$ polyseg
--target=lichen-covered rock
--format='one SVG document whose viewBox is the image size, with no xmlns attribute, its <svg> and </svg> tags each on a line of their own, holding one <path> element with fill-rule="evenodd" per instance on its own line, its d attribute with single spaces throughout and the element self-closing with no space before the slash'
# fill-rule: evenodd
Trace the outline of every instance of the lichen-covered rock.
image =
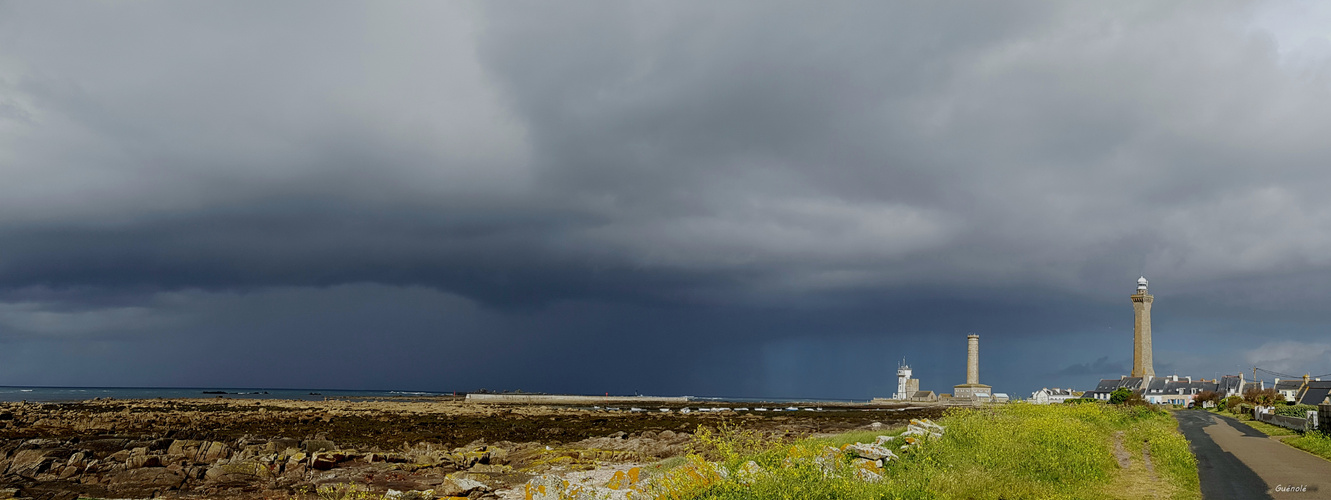
<svg viewBox="0 0 1331 500">
<path fill-rule="evenodd" d="M 892 451 L 882 446 L 876 444 L 854 443 L 844 447 L 843 450 L 857 457 L 870 460 L 892 459 L 896 456 Z"/>
<path fill-rule="evenodd" d="M 735 474 L 737 480 L 744 484 L 751 484 L 769 476 L 771 474 L 754 461 L 748 461 L 736 470 Z"/>
<path fill-rule="evenodd" d="M 313 454 L 317 452 L 335 450 L 336 446 L 333 441 L 322 439 L 311 439 L 303 442 L 302 445 L 303 451 L 309 454 Z"/>
<path fill-rule="evenodd" d="M 212 482 L 225 483 L 248 483 L 256 480 L 269 478 L 273 476 L 273 471 L 268 465 L 255 461 L 242 461 L 231 463 L 219 464 L 208 468 L 205 474 L 205 479 Z"/>
<path fill-rule="evenodd" d="M 158 492 L 180 488 L 186 478 L 181 472 L 165 468 L 157 467 L 128 470 L 117 473 L 108 482 L 110 489 L 126 496 L 154 496 Z"/>
<path fill-rule="evenodd" d="M 876 461 L 860 458 L 862 459 L 855 459 L 852 463 L 854 474 L 857 479 L 868 482 L 877 482 L 882 480 L 884 473 L 881 461 Z"/>
<path fill-rule="evenodd" d="M 434 490 L 428 490 L 420 491 L 416 490 L 404 491 L 389 489 L 383 498 L 386 500 L 434 500 Z"/>
<path fill-rule="evenodd" d="M 460 474 L 450 474 L 439 485 L 434 488 L 434 491 L 445 496 L 467 496 L 474 492 L 487 492 L 491 489 L 483 483 L 468 478 Z"/>
</svg>

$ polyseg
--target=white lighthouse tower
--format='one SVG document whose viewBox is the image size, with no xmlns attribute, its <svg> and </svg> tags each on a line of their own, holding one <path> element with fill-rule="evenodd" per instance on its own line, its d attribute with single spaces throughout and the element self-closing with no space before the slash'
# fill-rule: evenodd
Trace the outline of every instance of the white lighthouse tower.
<svg viewBox="0 0 1331 500">
<path fill-rule="evenodd" d="M 898 379 L 897 392 L 894 394 L 893 399 L 900 400 L 906 400 L 919 390 L 919 380 L 911 378 L 912 372 L 911 368 L 903 361 L 899 366 L 897 372 Z"/>
</svg>

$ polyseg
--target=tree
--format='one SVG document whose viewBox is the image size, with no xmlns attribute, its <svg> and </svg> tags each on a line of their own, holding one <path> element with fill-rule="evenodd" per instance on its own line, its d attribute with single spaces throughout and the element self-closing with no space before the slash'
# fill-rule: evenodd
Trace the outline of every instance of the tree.
<svg viewBox="0 0 1331 500">
<path fill-rule="evenodd" d="M 1120 387 L 1111 392 L 1109 402 L 1112 404 L 1120 405 L 1126 403 L 1135 394 L 1130 389 Z"/>
</svg>

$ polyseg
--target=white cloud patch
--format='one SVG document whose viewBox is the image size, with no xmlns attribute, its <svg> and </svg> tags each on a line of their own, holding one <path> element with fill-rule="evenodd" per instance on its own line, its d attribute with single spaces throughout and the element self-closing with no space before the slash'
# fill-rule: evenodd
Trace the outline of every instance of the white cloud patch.
<svg viewBox="0 0 1331 500">
<path fill-rule="evenodd" d="M 1268 342 L 1247 354 L 1246 360 L 1257 367 L 1294 375 L 1308 374 L 1317 375 L 1331 370 L 1331 344 L 1325 343 L 1293 341 L 1284 341 Z"/>
</svg>

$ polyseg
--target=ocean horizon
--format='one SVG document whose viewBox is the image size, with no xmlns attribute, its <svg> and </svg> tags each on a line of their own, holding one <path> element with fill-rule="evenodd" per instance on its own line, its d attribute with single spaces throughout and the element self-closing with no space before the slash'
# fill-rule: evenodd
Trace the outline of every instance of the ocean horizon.
<svg viewBox="0 0 1331 500">
<path fill-rule="evenodd" d="M 75 402 L 98 398 L 129 399 L 239 397 L 254 399 L 278 399 L 319 401 L 329 398 L 440 396 L 453 395 L 451 391 L 447 392 L 392 390 L 375 390 L 269 388 L 199 387 L 54 387 L 32 386 L 0 386 L 0 401 L 9 402 L 27 401 L 32 402 Z"/>
<path fill-rule="evenodd" d="M 270 399 L 320 401 L 332 398 L 382 398 L 429 397 L 463 395 L 466 391 L 361 390 L 351 389 L 198 387 L 63 387 L 31 386 L 0 386 L 0 402 L 31 402 L 60 403 L 84 401 L 96 398 L 125 399 L 164 399 L 234 397 L 249 399 Z M 847 403 L 866 402 L 870 400 L 798 397 L 790 398 L 759 397 L 689 396 L 691 400 L 700 403 Z M 615 394 L 611 397 L 632 396 Z"/>
</svg>

